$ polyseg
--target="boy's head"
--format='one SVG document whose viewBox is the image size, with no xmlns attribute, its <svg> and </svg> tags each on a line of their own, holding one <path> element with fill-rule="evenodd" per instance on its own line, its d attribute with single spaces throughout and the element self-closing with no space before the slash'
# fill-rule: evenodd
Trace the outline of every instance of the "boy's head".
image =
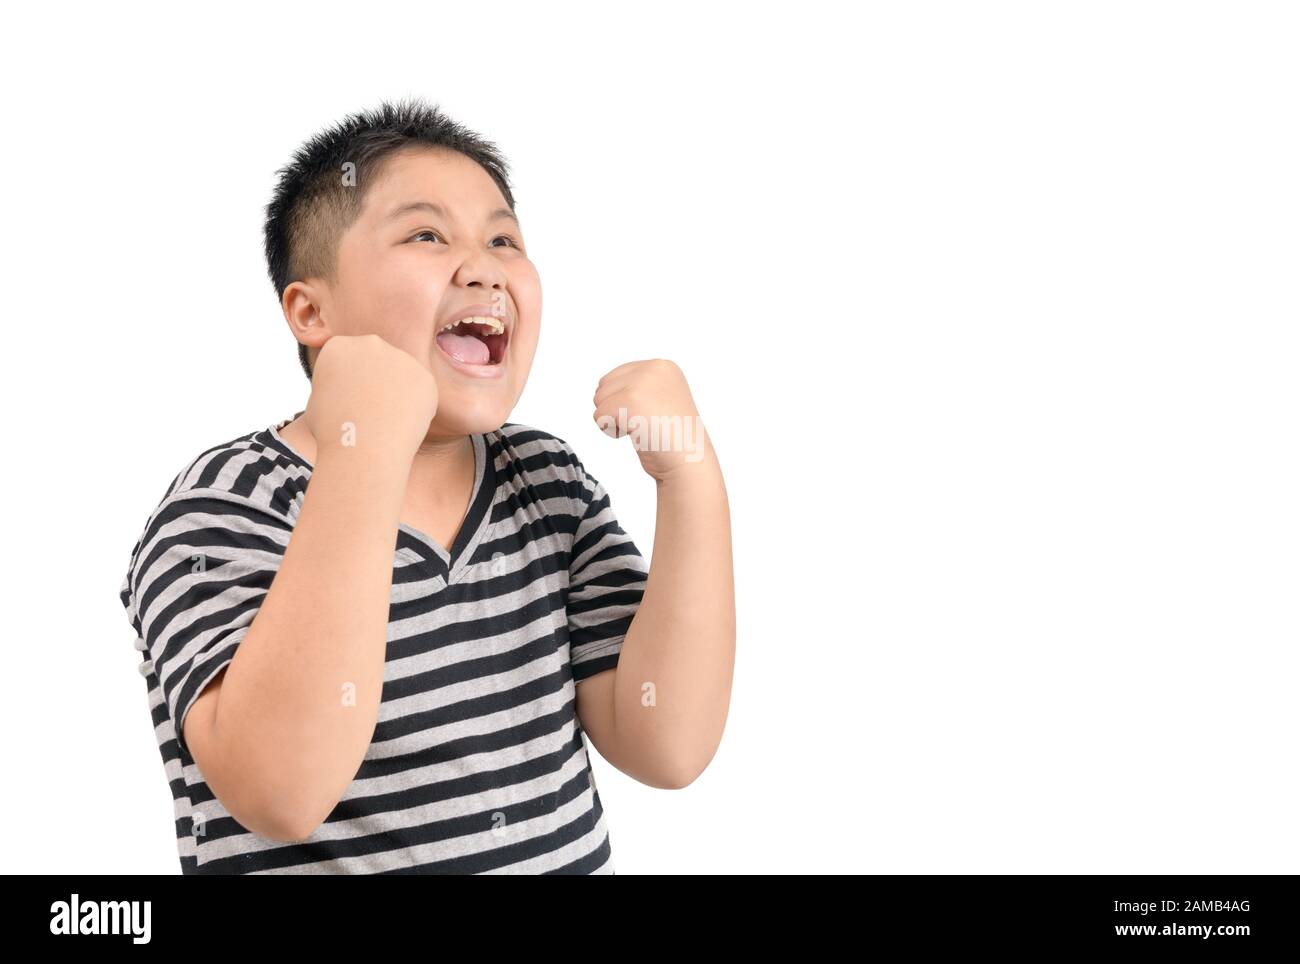
<svg viewBox="0 0 1300 964">
<path fill-rule="evenodd" d="M 270 276 L 308 378 L 320 348 L 333 335 L 377 334 L 415 357 L 435 376 L 440 391 L 435 434 L 462 434 L 496 429 L 507 419 L 526 383 L 538 339 L 541 308 L 540 279 L 526 252 L 507 177 L 507 164 L 494 146 L 449 119 L 436 108 L 413 100 L 354 114 L 308 141 L 279 172 L 279 182 L 266 212 L 265 249 Z M 477 305 L 474 314 L 497 319 L 505 331 L 495 336 L 491 325 L 461 325 L 454 333 L 442 331 L 452 320 Z"/>
</svg>

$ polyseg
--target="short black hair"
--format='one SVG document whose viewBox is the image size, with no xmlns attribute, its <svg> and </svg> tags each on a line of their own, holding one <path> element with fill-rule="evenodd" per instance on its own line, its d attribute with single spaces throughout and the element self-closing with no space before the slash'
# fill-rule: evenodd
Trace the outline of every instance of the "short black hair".
<svg viewBox="0 0 1300 964">
<path fill-rule="evenodd" d="M 415 97 L 393 103 L 383 102 L 376 108 L 357 112 L 312 137 L 297 150 L 288 164 L 276 171 L 279 180 L 266 210 L 264 241 L 268 273 L 279 303 L 290 283 L 310 277 L 335 280 L 339 238 L 361 213 L 367 192 L 386 160 L 402 150 L 422 146 L 453 150 L 476 162 L 493 178 L 512 212 L 516 207 L 508 179 L 508 164 L 496 145 L 448 118 L 437 105 L 430 105 Z M 298 345 L 300 363 L 309 380 L 312 375 L 306 345 Z"/>
</svg>

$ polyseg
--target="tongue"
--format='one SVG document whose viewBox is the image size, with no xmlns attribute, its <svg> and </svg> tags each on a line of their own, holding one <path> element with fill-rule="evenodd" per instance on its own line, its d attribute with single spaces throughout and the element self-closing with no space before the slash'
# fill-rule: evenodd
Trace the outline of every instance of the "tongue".
<svg viewBox="0 0 1300 964">
<path fill-rule="evenodd" d="M 450 356 L 466 364 L 486 364 L 490 357 L 488 346 L 481 340 L 471 335 L 462 335 L 450 332 L 444 332 L 437 335 L 436 340 L 441 349 Z"/>
</svg>

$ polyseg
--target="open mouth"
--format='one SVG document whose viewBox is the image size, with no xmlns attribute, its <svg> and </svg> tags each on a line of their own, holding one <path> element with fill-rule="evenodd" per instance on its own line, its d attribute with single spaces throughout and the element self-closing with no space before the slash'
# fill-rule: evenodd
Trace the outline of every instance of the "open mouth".
<svg viewBox="0 0 1300 964">
<path fill-rule="evenodd" d="M 485 368 L 500 365 L 505 356 L 509 333 L 502 319 L 486 316 L 470 316 L 445 327 L 436 336 L 437 345 L 447 356 L 465 366 L 477 366 Z"/>
</svg>

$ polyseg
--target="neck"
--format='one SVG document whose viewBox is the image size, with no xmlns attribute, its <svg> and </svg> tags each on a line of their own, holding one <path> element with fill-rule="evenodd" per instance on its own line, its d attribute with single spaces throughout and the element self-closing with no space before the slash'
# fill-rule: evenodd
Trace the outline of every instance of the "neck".
<svg viewBox="0 0 1300 964">
<path fill-rule="evenodd" d="M 411 483 L 417 491 L 437 493 L 458 491 L 453 482 L 464 476 L 467 465 L 472 475 L 474 463 L 474 452 L 472 439 L 466 434 L 443 438 L 425 439 L 420 445 L 412 460 Z"/>
<path fill-rule="evenodd" d="M 440 501 L 439 495 L 455 502 L 460 482 L 467 476 L 472 479 L 474 472 L 474 455 L 473 442 L 468 434 L 423 440 L 413 457 L 407 491 L 422 494 L 420 501 L 427 501 L 432 493 L 434 503 Z M 315 440 L 305 425 L 300 414 L 280 432 L 281 436 L 301 453 L 309 463 L 314 464 L 317 456 Z"/>
</svg>

